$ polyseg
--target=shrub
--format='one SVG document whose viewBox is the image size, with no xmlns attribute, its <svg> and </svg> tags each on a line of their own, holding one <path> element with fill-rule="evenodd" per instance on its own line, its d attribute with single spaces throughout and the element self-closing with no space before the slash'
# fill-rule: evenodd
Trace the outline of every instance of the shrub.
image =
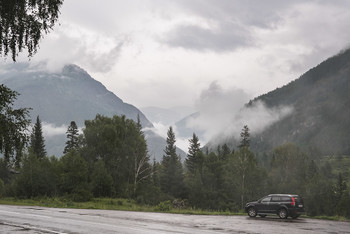
<svg viewBox="0 0 350 234">
<path fill-rule="evenodd" d="M 4 183 L 0 177 L 0 196 L 1 198 L 4 194 L 5 188 Z"/>
<path fill-rule="evenodd" d="M 172 205 L 171 201 L 167 200 L 169 201 L 160 202 L 155 208 L 156 211 L 160 211 L 164 212 L 169 211 L 172 209 Z"/>
</svg>

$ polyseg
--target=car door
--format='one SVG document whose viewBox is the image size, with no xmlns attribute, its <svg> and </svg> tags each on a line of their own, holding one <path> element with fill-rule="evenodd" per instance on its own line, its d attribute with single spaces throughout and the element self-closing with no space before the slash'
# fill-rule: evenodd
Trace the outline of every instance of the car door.
<svg viewBox="0 0 350 234">
<path fill-rule="evenodd" d="M 279 208 L 280 208 L 281 204 L 282 200 L 281 202 L 281 197 L 279 196 L 272 196 L 271 199 L 269 207 L 268 206 L 269 213 L 276 213 Z"/>
<path fill-rule="evenodd" d="M 265 197 L 259 200 L 258 204 L 256 206 L 258 210 L 259 213 L 269 213 L 268 210 L 269 210 L 269 206 L 271 198 L 272 197 L 268 196 L 266 197 Z"/>
</svg>

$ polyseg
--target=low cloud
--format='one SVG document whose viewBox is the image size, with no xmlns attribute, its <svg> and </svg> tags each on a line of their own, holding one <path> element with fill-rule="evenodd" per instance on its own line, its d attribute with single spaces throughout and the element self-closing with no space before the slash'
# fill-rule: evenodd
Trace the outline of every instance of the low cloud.
<svg viewBox="0 0 350 234">
<path fill-rule="evenodd" d="M 191 117 L 187 122 L 187 127 L 190 128 L 197 129 L 204 132 L 203 136 L 203 141 L 206 142 L 215 140 L 215 141 L 219 142 L 231 137 L 240 138 L 240 133 L 244 125 L 248 125 L 252 135 L 259 133 L 274 123 L 285 117 L 292 112 L 293 108 L 289 106 L 284 106 L 269 108 L 261 101 L 254 102 L 251 106 L 247 107 L 246 104 L 249 100 L 249 95 L 242 90 L 233 88 L 225 90 L 215 82 L 210 85 L 209 89 L 203 91 L 198 102 L 198 104 L 200 115 Z"/>
<path fill-rule="evenodd" d="M 241 47 L 246 46 L 251 42 L 250 33 L 242 27 L 235 25 L 222 25 L 218 28 L 211 29 L 205 28 L 195 25 L 180 25 L 166 35 L 166 37 L 162 42 L 172 47 L 182 47 L 182 48 L 200 51 L 213 50 L 211 51 L 222 52 L 231 51 Z"/>
<path fill-rule="evenodd" d="M 55 124 L 44 122 L 42 122 L 42 128 L 43 134 L 45 138 L 48 138 L 60 135 L 65 135 L 68 127 L 67 125 L 56 126 Z"/>
</svg>

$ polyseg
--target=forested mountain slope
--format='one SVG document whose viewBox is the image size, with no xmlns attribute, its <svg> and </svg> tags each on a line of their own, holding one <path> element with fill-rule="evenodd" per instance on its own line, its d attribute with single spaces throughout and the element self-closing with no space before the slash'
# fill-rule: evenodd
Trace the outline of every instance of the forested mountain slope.
<svg viewBox="0 0 350 234">
<path fill-rule="evenodd" d="M 268 107 L 292 106 L 294 111 L 289 116 L 274 124 L 261 133 L 252 137 L 252 149 L 257 152 L 268 151 L 281 144 L 287 142 L 293 142 L 305 150 L 309 150 L 314 153 L 325 155 L 334 154 L 350 154 L 350 50 L 345 51 L 328 59 L 317 66 L 311 69 L 299 78 L 284 86 L 266 94 L 260 96 L 253 100 L 250 104 L 259 100 L 265 102 Z"/>
</svg>

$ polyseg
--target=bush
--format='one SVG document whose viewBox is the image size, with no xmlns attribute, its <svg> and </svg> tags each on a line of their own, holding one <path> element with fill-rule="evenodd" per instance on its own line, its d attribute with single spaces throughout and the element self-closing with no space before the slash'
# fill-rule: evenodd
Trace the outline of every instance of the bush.
<svg viewBox="0 0 350 234">
<path fill-rule="evenodd" d="M 160 202 L 155 208 L 156 211 L 160 211 L 164 212 L 169 211 L 172 209 L 172 205 L 171 201 L 167 200 L 169 201 Z"/>
<path fill-rule="evenodd" d="M 74 189 L 72 194 L 71 195 L 73 201 L 78 202 L 83 202 L 90 201 L 92 198 L 92 193 L 88 190 L 84 188 L 76 188 L 78 189 Z"/>
<path fill-rule="evenodd" d="M 0 177 L 0 196 L 1 198 L 4 194 L 5 188 L 4 183 Z"/>
<path fill-rule="evenodd" d="M 350 194 L 349 192 L 345 192 L 341 198 L 337 206 L 337 214 L 341 216 L 343 216 L 347 218 L 350 218 Z"/>
</svg>

